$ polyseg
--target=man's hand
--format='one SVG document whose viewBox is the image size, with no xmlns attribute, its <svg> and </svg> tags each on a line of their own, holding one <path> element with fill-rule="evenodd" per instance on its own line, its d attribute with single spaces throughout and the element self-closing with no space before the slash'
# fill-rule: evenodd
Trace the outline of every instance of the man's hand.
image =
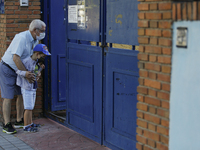
<svg viewBox="0 0 200 150">
<path fill-rule="evenodd" d="M 29 72 L 31 71 L 26 71 L 25 78 L 26 76 L 26 79 L 30 82 L 28 83 L 32 83 L 36 80 L 35 79 L 34 73 Z"/>
</svg>

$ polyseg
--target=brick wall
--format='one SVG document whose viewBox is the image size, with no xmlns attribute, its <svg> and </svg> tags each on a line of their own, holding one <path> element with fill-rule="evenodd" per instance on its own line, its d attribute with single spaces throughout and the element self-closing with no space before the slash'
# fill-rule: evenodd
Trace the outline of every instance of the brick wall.
<svg viewBox="0 0 200 150">
<path fill-rule="evenodd" d="M 193 2 L 187 2 L 177 3 L 173 3 L 173 7 L 172 5 L 173 11 L 173 19 L 174 21 L 187 20 L 193 21 L 198 20 L 200 20 L 200 2 L 195 1 Z"/>
<path fill-rule="evenodd" d="M 6 49 L 9 45 L 14 37 L 14 35 L 20 32 L 27 30 L 31 21 L 34 19 L 40 19 L 41 17 L 41 11 L 40 0 L 29 0 L 29 6 L 27 7 L 21 7 L 19 1 L 20 0 L 5 0 L 4 4 L 5 6 L 5 14 L 0 15 L 1 20 L 0 21 L 0 35 L 5 35 L 0 37 L 0 57 L 2 57 Z M 39 117 L 43 111 L 42 109 L 43 107 L 43 100 L 42 102 L 43 96 L 43 86 L 42 84 L 43 82 L 41 78 L 39 81 L 39 87 L 37 91 L 37 96 L 36 101 L 35 108 L 33 112 L 33 117 Z M 16 118 L 16 113 L 15 102 L 16 98 L 14 98 L 12 105 L 12 111 L 11 118 Z M 2 121 L 2 99 L 0 102 L 0 118 Z"/>
<path fill-rule="evenodd" d="M 171 28 L 172 22 L 172 5 L 171 1 L 167 0 L 139 0 L 138 8 L 140 12 L 138 14 L 139 19 L 138 24 L 139 28 L 138 32 L 139 50 L 138 58 L 139 60 L 138 66 L 140 70 L 139 73 L 140 74 L 138 90 L 138 100 L 137 109 L 138 107 L 137 116 L 138 116 L 137 123 L 138 126 L 137 131 L 137 149 L 140 150 L 154 150 L 152 149 L 166 150 L 168 149 L 169 131 L 169 105 L 170 89 L 171 67 L 171 60 L 172 38 L 172 32 Z"/>
<path fill-rule="evenodd" d="M 1 58 L 3 54 L 6 49 L 6 43 L 5 45 L 6 37 L 6 31 L 5 33 L 6 30 L 5 25 L 6 21 L 5 16 L 4 14 L 0 14 L 0 56 Z M 1 106 L 2 102 L 2 100 L 0 97 L 0 120 L 1 122 L 2 114 L 2 104 Z"/>
</svg>

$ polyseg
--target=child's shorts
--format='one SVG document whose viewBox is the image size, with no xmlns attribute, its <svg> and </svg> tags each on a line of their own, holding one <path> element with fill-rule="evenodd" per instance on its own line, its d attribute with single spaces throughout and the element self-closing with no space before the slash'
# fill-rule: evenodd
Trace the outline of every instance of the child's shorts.
<svg viewBox="0 0 200 150">
<path fill-rule="evenodd" d="M 30 110 L 34 110 L 33 109 L 35 105 L 36 93 L 36 89 L 30 90 L 28 90 L 21 88 L 21 90 L 23 98 L 24 109 Z"/>
</svg>

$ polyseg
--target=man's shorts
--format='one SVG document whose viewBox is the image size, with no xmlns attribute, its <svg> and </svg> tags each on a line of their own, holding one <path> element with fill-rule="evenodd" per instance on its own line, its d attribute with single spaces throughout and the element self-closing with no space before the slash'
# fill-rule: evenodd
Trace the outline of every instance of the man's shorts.
<svg viewBox="0 0 200 150">
<path fill-rule="evenodd" d="M 30 110 L 34 110 L 33 109 L 35 105 L 36 93 L 36 89 L 30 90 L 28 90 L 21 88 L 22 95 L 23 97 L 24 109 Z"/>
<path fill-rule="evenodd" d="M 2 98 L 13 99 L 14 97 L 14 95 L 21 95 L 21 87 L 20 87 L 16 85 L 16 81 L 17 75 L 14 70 L 13 70 L 4 64 L 2 63 L 4 62 L 0 62 L 0 82 L 1 92 L 1 96 Z"/>
</svg>

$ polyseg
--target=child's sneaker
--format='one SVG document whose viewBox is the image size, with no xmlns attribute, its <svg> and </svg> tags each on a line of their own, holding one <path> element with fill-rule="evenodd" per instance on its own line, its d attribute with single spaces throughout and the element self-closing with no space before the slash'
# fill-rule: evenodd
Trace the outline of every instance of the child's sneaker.
<svg viewBox="0 0 200 150">
<path fill-rule="evenodd" d="M 24 129 L 25 132 L 38 132 L 38 129 L 34 127 L 30 126 L 26 127 Z"/>
<path fill-rule="evenodd" d="M 41 125 L 40 124 L 36 124 L 32 123 L 31 126 L 33 127 L 37 127 L 35 128 L 39 127 L 40 129 Z"/>
<path fill-rule="evenodd" d="M 16 129 L 19 128 L 23 128 L 24 124 L 24 121 L 22 117 L 22 120 L 18 122 L 16 120 L 14 126 Z"/>
<path fill-rule="evenodd" d="M 14 129 L 11 123 L 12 122 L 10 122 L 5 125 L 3 123 L 3 130 L 1 130 L 5 133 L 9 134 L 13 134 L 17 132 L 15 128 Z"/>
</svg>

